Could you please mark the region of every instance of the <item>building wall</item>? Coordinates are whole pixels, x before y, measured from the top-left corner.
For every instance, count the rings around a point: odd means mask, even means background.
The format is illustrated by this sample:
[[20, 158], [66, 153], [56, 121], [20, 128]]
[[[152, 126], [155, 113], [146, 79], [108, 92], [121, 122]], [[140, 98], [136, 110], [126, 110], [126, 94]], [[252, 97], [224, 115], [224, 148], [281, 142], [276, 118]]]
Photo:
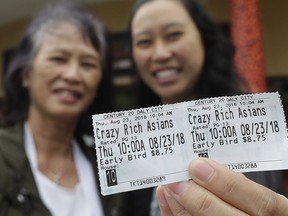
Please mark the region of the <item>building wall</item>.
[[[288, 37], [288, 29], [286, 21], [288, 20], [288, 16], [286, 10], [288, 7], [288, 1], [277, 1], [277, 2], [269, 0], [260, 0], [260, 5], [262, 21], [262, 25], [264, 44], [265, 58], [266, 72], [267, 76], [288, 76], [288, 44], [286, 40]], [[89, 5], [89, 7], [93, 13], [97, 14], [100, 19], [107, 24], [108, 28], [113, 32], [122, 32], [126, 30], [131, 8], [133, 4], [134, 0], [118, 0], [120, 1], [102, 3], [95, 5]], [[29, 21], [29, 17], [21, 20], [10, 23], [4, 26], [0, 26], [0, 55], [2, 55], [5, 50], [15, 47], [27, 25]], [[207, 0], [205, 6], [213, 18], [218, 22], [229, 22], [229, 0]], [[3, 59], [1, 56], [0, 61], [0, 98], [2, 94], [1, 88], [3, 69]]]

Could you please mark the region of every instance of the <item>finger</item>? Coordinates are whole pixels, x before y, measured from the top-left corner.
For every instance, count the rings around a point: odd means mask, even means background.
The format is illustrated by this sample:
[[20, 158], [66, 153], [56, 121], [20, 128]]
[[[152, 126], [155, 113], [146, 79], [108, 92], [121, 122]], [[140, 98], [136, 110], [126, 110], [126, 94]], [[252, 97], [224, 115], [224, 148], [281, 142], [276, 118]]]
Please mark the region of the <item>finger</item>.
[[173, 216], [173, 214], [168, 204], [168, 203], [164, 194], [164, 190], [163, 186], [158, 186], [156, 191], [157, 197], [157, 198], [161, 212], [161, 215], [164, 216]]
[[[247, 214], [238, 210], [236, 208], [225, 202], [204, 188], [192, 181], [186, 181], [184, 182], [169, 184], [168, 186], [164, 186], [167, 191], [168, 195], [164, 193], [169, 206], [174, 215], [187, 215], [187, 212], [189, 212], [189, 215], [218, 216], [247, 216]], [[168, 200], [173, 200], [174, 197], [174, 202]], [[178, 206], [181, 205], [182, 209]]]
[[251, 215], [278, 215], [280, 211], [279, 207], [280, 203], [286, 205], [285, 201], [279, 195], [267, 188], [256, 183], [252, 181], [247, 178], [242, 174], [234, 172], [209, 159], [202, 158], [194, 160], [190, 163], [189, 170], [193, 180], [198, 184], [210, 191], [223, 200], [229, 203], [239, 209]]
[[157, 190], [157, 195], [160, 208], [162, 214], [160, 215], [165, 216], [187, 216], [191, 216], [191, 215], [175, 198], [170, 195], [170, 192], [167, 191], [167, 187], [165, 186], [163, 186], [158, 189]]

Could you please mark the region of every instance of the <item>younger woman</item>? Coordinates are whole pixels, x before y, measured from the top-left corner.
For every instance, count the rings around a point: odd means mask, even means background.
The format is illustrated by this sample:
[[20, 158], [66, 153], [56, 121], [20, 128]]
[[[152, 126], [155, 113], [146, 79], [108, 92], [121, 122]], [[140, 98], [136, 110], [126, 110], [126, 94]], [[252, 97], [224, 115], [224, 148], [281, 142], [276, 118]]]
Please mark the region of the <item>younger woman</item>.
[[[130, 23], [130, 27], [132, 50], [134, 62], [142, 82], [142, 91], [140, 97], [140, 107], [162, 104], [166, 104], [211, 97], [232, 95], [245, 93], [243, 90], [245, 86], [244, 82], [236, 72], [234, 67], [233, 58], [234, 50], [230, 42], [220, 30], [218, 26], [211, 20], [201, 6], [194, 0], [139, 0], [134, 6]], [[247, 177], [276, 191], [280, 191], [281, 179], [276, 173], [269, 172], [246, 173]], [[149, 197], [149, 190], [134, 193], [147, 193]], [[234, 180], [237, 181], [236, 175]]]

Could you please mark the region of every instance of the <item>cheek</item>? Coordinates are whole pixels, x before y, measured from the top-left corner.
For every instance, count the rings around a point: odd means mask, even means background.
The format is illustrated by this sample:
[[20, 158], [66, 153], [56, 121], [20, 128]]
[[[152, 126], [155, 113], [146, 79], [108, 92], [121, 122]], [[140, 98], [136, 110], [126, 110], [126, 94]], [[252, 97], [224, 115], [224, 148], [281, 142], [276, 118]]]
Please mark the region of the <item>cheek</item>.
[[138, 70], [138, 72], [143, 73], [144, 73], [145, 69], [146, 71], [146, 66], [144, 65], [146, 65], [148, 60], [147, 53], [146, 54], [143, 52], [135, 51], [133, 54], [133, 56], [136, 66]]
[[26, 82], [25, 82], [30, 92], [33, 92], [37, 94], [44, 94], [47, 90], [47, 79], [42, 75], [31, 71], [29, 75], [29, 79], [26, 79]]
[[147, 83], [149, 83], [150, 75], [149, 70], [149, 66], [146, 58], [142, 56], [138, 56], [136, 60], [135, 58], [135, 63], [137, 68], [137, 72], [141, 78], [143, 80]]
[[28, 78], [29, 76], [28, 83], [27, 82], [28, 86], [30, 88], [42, 89], [41, 91], [51, 87], [50, 86], [54, 81], [58, 79], [61, 72], [59, 69], [59, 68], [52, 67], [46, 64], [47, 65], [42, 65], [37, 67], [37, 65], [33, 67], [29, 73]]
[[183, 64], [190, 68], [196, 72], [200, 72], [202, 69], [204, 62], [204, 51], [201, 44], [190, 44], [190, 46], [187, 46], [187, 43], [186, 46], [182, 46], [182, 47], [178, 49], [178, 53], [180, 57], [180, 59], [182, 59]]

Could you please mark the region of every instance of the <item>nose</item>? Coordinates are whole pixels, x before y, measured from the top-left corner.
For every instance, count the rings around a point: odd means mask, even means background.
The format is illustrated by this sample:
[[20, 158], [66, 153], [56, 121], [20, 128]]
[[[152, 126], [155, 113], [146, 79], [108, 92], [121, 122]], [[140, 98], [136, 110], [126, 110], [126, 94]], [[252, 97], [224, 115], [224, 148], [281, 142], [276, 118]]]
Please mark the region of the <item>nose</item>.
[[70, 62], [67, 66], [67, 67], [64, 72], [63, 70], [62, 76], [63, 78], [64, 79], [69, 82], [72, 83], [76, 83], [80, 82], [81, 78], [80, 67], [78, 63], [74, 62]]
[[152, 57], [154, 61], [158, 61], [160, 62], [168, 60], [172, 55], [172, 53], [168, 45], [162, 41], [158, 41], [156, 42], [155, 42], [154, 46], [153, 53]]

